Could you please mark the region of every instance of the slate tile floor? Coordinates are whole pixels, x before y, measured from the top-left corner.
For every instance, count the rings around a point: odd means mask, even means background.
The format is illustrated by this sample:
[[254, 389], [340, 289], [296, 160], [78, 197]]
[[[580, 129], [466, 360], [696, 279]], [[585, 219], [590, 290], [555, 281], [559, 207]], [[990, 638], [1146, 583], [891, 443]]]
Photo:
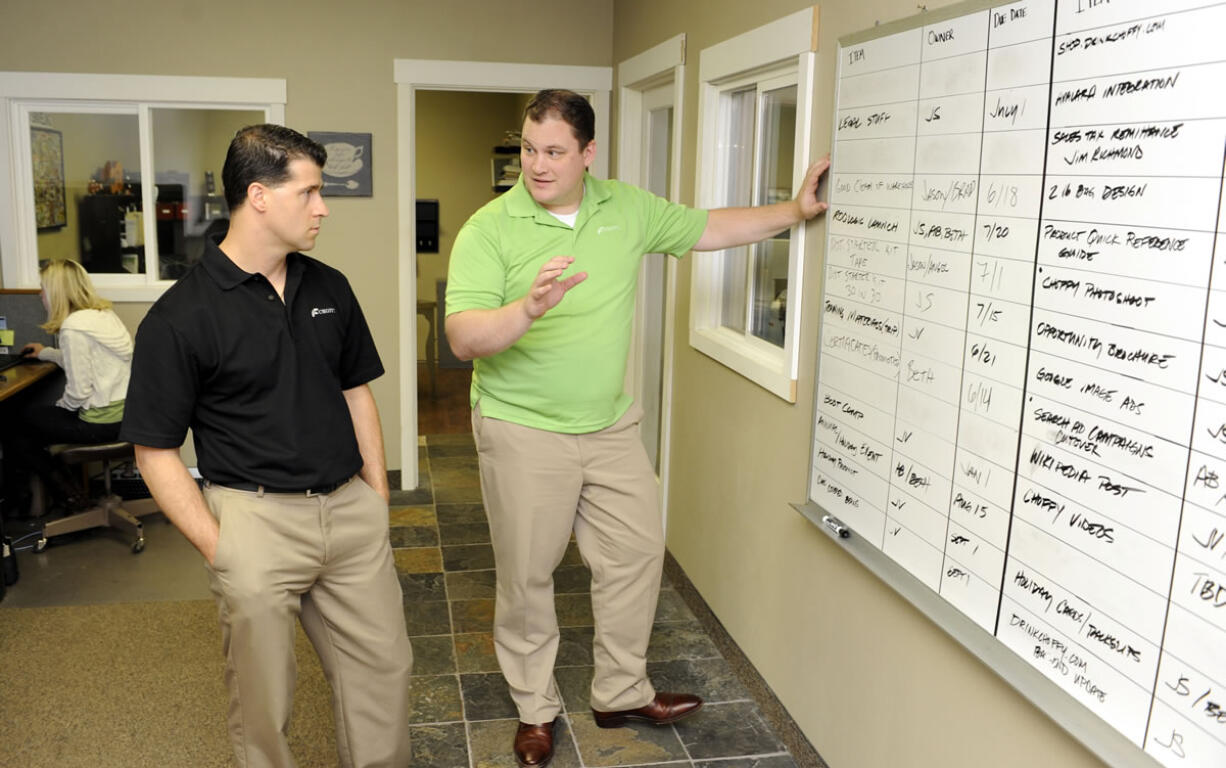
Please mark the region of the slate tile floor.
[[[425, 436], [419, 455], [420, 488], [392, 496], [391, 535], [405, 599], [405, 615], [415, 654], [412, 708], [413, 764], [441, 768], [515, 768], [511, 747], [517, 719], [493, 652], [494, 560], [481, 498], [475, 450], [470, 434]], [[565, 705], [556, 735], [555, 768], [634, 766], [638, 768], [797, 768], [794, 761], [694, 615], [666, 579], [660, 598], [649, 656], [649, 673], [658, 689], [690, 691], [703, 696], [707, 705], [696, 715], [669, 727], [638, 725], [615, 729], [597, 729], [589, 711], [588, 692], [592, 674], [592, 619], [587, 571], [573, 542], [555, 576], [561, 640], [555, 674]]]

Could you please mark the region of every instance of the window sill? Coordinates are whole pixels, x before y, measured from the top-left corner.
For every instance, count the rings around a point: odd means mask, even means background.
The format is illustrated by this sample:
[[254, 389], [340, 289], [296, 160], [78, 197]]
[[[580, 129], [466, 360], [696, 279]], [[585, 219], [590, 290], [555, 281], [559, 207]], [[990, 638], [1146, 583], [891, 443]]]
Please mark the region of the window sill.
[[691, 328], [689, 341], [692, 347], [752, 381], [773, 394], [790, 403], [796, 403], [797, 380], [790, 375], [788, 357], [784, 349], [760, 340], [749, 338], [725, 328]]

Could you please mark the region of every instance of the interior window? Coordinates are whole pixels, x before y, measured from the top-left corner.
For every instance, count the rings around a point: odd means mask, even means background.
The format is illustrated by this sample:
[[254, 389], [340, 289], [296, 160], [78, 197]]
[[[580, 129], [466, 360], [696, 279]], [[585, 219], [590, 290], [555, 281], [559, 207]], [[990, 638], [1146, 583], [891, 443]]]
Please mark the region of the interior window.
[[240, 128], [263, 121], [262, 112], [239, 110], [185, 109], [152, 109], [151, 114], [156, 204], [155, 208], [159, 277], [165, 280], [176, 280], [202, 256], [206, 234], [222, 233], [229, 221], [222, 191], [221, 172], [229, 142]]
[[140, 149], [138, 119], [134, 109], [130, 114], [74, 112], [31, 113], [29, 123], [38, 259], [42, 261], [70, 258], [79, 261], [91, 273], [140, 273], [144, 271], [143, 211], [140, 180]]
[[247, 110], [151, 109], [153, 164], [152, 217], [146, 213], [138, 115], [82, 112], [30, 113], [31, 164], [34, 169], [35, 219], [39, 260], [76, 259], [92, 274], [146, 274], [156, 262], [156, 280], [176, 280], [201, 257], [204, 235], [211, 225], [216, 232], [225, 224], [227, 215], [220, 184], [221, 169], [230, 139], [240, 127], [263, 121], [263, 112]]
[[0, 267], [5, 288], [37, 288], [40, 263], [69, 258], [84, 265], [102, 295], [114, 301], [153, 301], [201, 257], [205, 233], [226, 221], [220, 174], [228, 144], [239, 127], [261, 123], [284, 123], [285, 80], [261, 78], [225, 78], [31, 72], [4, 72], [0, 78], [0, 169], [7, 169], [16, 183], [0, 186]]

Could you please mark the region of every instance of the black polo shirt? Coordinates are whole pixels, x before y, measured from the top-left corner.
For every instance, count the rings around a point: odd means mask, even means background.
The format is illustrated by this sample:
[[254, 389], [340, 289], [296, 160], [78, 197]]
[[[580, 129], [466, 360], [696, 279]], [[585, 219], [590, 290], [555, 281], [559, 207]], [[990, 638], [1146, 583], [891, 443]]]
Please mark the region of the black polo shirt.
[[346, 278], [338, 271], [300, 253], [288, 254], [284, 304], [264, 275], [243, 272], [207, 237], [203, 258], [153, 305], [139, 327], [120, 438], [131, 443], [158, 448], [178, 448], [191, 426], [200, 474], [217, 484], [252, 482], [276, 488], [305, 489], [335, 482], [357, 473], [363, 464], [343, 391], [369, 382], [385, 372], [363, 314]]

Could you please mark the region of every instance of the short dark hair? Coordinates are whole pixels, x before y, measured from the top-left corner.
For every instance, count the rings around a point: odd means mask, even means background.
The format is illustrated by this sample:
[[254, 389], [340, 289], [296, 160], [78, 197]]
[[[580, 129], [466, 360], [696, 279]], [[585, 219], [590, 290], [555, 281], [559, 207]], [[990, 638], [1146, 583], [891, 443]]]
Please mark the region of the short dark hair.
[[594, 138], [594, 130], [595, 118], [593, 109], [587, 99], [573, 91], [558, 89], [546, 89], [538, 92], [525, 109], [525, 117], [537, 123], [542, 123], [547, 117], [557, 117], [568, 124], [581, 149], [585, 148]]
[[292, 160], [302, 158], [312, 159], [321, 168], [326, 164], [327, 152], [320, 144], [289, 128], [273, 124], [262, 124], [244, 127], [237, 132], [229, 147], [222, 171], [222, 179], [226, 203], [232, 213], [245, 202], [248, 188], [252, 183], [258, 182], [273, 186], [281, 185], [290, 178], [288, 167]]

